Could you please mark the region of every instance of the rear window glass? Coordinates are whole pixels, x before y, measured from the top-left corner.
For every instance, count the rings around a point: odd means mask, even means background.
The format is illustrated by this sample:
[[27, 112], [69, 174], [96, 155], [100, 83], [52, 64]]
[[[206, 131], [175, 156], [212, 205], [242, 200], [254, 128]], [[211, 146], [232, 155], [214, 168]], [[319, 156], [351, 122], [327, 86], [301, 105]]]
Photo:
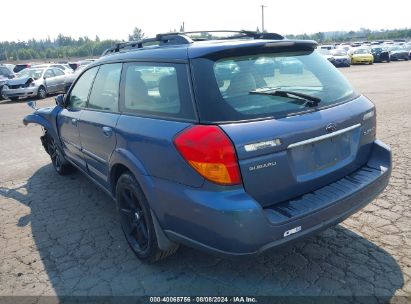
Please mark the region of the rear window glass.
[[177, 118], [194, 119], [194, 115], [187, 75], [187, 67], [183, 64], [153, 63], [130, 63], [125, 66], [124, 71], [124, 99], [122, 105], [122, 111], [136, 114]]
[[[196, 96], [199, 105], [200, 119], [204, 122], [215, 122], [234, 121], [275, 117], [282, 117], [307, 110], [309, 106], [319, 108], [349, 100], [357, 95], [350, 85], [337, 69], [317, 52], [301, 52], [297, 53], [282, 53], [262, 54], [224, 58], [215, 61], [207, 58], [195, 59], [193, 64]], [[313, 105], [312, 100], [320, 102]]]

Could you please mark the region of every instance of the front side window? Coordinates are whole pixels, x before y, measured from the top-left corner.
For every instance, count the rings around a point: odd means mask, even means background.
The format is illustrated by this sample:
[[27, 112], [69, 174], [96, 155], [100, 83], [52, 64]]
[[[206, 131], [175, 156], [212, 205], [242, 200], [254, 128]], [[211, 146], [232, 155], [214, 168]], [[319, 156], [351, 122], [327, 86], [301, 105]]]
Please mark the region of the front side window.
[[316, 109], [349, 100], [357, 95], [342, 75], [325, 59], [318, 52], [306, 51], [266, 53], [216, 59], [200, 58], [194, 60], [193, 66], [196, 95], [199, 107], [200, 120], [204, 122], [221, 122], [283, 117], [312, 109]]
[[187, 69], [185, 64], [151, 63], [130, 63], [125, 66], [124, 77], [124, 100], [122, 106], [124, 112], [136, 113], [144, 115], [149, 115], [169, 117], [193, 119], [194, 113], [191, 98], [187, 75]]
[[90, 94], [88, 105], [87, 107], [93, 109], [109, 111], [117, 112], [118, 110], [119, 86], [122, 67], [122, 64], [107, 64], [101, 66], [98, 72], [94, 82], [93, 87]]
[[70, 109], [77, 109], [82, 108], [86, 106], [87, 101], [91, 86], [98, 69], [98, 67], [95, 67], [88, 70], [78, 79], [70, 93], [68, 105]]

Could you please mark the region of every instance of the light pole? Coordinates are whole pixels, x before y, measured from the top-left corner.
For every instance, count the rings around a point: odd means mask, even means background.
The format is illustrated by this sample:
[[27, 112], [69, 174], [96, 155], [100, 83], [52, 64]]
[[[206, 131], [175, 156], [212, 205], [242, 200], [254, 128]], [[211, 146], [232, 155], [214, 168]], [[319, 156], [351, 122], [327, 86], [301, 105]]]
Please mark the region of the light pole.
[[261, 4], [262, 14], [262, 31], [263, 33], [265, 29], [264, 28], [264, 8], [268, 6], [262, 5]]

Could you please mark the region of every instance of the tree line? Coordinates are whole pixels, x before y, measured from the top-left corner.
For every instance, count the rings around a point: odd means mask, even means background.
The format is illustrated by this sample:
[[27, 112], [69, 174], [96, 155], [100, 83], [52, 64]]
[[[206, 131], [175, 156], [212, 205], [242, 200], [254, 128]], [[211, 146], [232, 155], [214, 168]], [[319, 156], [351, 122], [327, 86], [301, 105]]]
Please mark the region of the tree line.
[[359, 31], [337, 32], [319, 32], [311, 34], [287, 35], [288, 38], [303, 39], [307, 39], [314, 40], [321, 43], [344, 42], [356, 41], [361, 40], [385, 40], [404, 39], [408, 40], [411, 39], [411, 29], [401, 29], [385, 30], [373, 31], [362, 27]]
[[[111, 40], [102, 40], [97, 36], [93, 39], [86, 37], [81, 37], [77, 39], [60, 34], [55, 39], [51, 40], [50, 38], [37, 40], [33, 39], [26, 41], [12, 41], [0, 42], [0, 61], [30, 60], [35, 59], [64, 59], [76, 57], [94, 57], [99, 56], [108, 48], [112, 46], [119, 41]], [[367, 40], [406, 39], [411, 39], [411, 29], [401, 29], [374, 31], [364, 28], [358, 31], [340, 32], [320, 32], [312, 34], [287, 35], [288, 38], [305, 39], [311, 39], [323, 43], [340, 42], [358, 40]], [[146, 37], [141, 29], [136, 27], [129, 36], [129, 40], [136, 40]], [[205, 36], [210, 34], [202, 33]]]

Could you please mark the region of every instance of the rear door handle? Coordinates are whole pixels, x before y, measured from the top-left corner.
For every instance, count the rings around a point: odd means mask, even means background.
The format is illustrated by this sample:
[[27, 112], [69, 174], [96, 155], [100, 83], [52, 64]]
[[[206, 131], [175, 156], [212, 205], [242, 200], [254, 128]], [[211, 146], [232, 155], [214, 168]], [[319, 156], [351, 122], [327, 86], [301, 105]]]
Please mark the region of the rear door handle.
[[111, 127], [105, 127], [107, 126], [103, 127], [102, 128], [103, 134], [107, 137], [111, 137], [112, 133], [112, 131], [113, 131]]

